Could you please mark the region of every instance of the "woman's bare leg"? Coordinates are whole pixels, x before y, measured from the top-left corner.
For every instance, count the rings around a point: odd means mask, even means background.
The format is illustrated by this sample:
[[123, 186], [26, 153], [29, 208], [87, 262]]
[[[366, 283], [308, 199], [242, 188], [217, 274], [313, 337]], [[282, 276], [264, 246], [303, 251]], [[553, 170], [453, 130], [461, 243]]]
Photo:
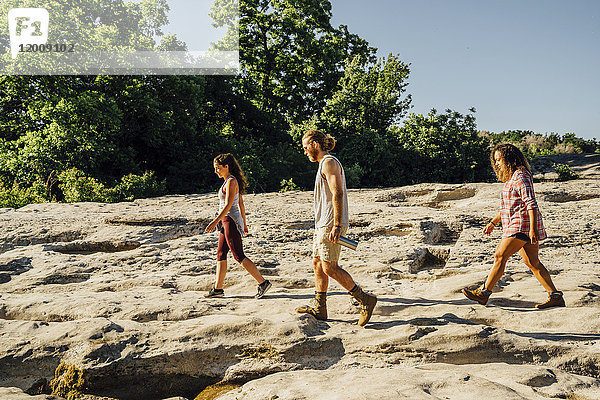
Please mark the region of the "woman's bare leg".
[[485, 285], [485, 289], [490, 290], [495, 286], [502, 276], [504, 272], [507, 261], [510, 257], [521, 249], [526, 242], [515, 238], [503, 238], [498, 245], [494, 255], [494, 264], [488, 275]]
[[539, 260], [539, 243], [533, 244], [527, 243], [519, 252], [524, 262], [531, 270], [536, 278], [549, 293], [556, 292], [557, 290], [553, 283], [549, 272]]
[[246, 257], [240, 264], [244, 267], [249, 274], [256, 280], [258, 284], [262, 284], [265, 280], [256, 266], [250, 259]]
[[216, 280], [215, 285], [215, 289], [223, 289], [223, 286], [225, 277], [227, 270], [227, 260], [223, 260], [221, 261], [217, 261]]

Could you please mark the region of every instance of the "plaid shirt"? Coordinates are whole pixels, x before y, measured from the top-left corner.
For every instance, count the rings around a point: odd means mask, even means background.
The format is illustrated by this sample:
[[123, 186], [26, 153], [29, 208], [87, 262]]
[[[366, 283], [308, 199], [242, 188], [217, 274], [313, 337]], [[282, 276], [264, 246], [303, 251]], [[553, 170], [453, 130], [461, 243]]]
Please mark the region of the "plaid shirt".
[[513, 173], [510, 180], [505, 183], [503, 187], [500, 210], [503, 230], [502, 237], [505, 238], [518, 233], [523, 233], [529, 236], [530, 224], [530, 220], [528, 210], [534, 210], [537, 214], [537, 223], [535, 228], [540, 241], [547, 237], [543, 224], [542, 217], [536, 201], [533, 186], [533, 180], [531, 175], [528, 171], [518, 170]]

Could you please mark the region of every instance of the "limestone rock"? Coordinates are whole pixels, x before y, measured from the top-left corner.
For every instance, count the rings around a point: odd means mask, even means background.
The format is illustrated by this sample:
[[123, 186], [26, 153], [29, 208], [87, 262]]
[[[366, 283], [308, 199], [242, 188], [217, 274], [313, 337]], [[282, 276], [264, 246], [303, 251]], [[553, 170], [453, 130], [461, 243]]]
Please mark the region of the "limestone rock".
[[360, 242], [357, 251], [343, 249], [340, 263], [362, 287], [380, 298], [370, 323], [363, 329], [356, 325], [359, 310], [343, 288], [331, 280], [328, 301], [329, 321], [320, 321], [293, 311], [314, 297], [312, 262], [312, 192], [251, 194], [244, 197], [250, 233], [244, 240], [245, 251], [274, 286], [262, 300], [255, 300], [256, 282], [230, 257], [224, 298], [203, 298], [214, 281], [217, 235], [202, 233], [219, 206], [216, 195], [169, 196], [116, 204], [87, 203], [30, 205], [19, 209], [0, 209], [0, 398], [19, 400], [42, 379], [50, 381], [61, 361], [84, 369], [87, 399], [161, 399], [180, 396], [191, 400], [206, 387], [220, 381], [249, 383], [222, 398], [390, 398], [459, 397], [468, 391], [486, 399], [517, 397], [532, 399], [577, 395], [600, 399], [600, 319], [600, 180], [582, 180], [534, 184], [548, 236], [541, 246], [540, 259], [550, 271], [557, 287], [565, 293], [567, 308], [538, 311], [533, 305], [546, 299], [546, 293], [517, 255], [511, 258], [486, 307], [468, 301], [459, 290], [480, 285], [487, 275], [500, 234], [497, 230], [489, 237], [480, 234], [484, 225], [498, 211], [501, 183], [443, 185], [430, 183], [399, 188], [350, 190], [350, 237]]

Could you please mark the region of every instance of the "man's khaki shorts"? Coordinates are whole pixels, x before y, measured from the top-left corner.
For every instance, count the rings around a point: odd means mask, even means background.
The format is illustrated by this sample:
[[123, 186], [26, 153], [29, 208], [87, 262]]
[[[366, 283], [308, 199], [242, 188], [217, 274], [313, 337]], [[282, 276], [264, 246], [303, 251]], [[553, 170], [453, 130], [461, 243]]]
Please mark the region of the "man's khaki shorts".
[[[330, 262], [339, 260], [341, 249], [341, 244], [331, 242], [328, 237], [332, 227], [322, 227], [320, 228], [315, 228], [313, 239], [313, 258], [318, 257], [323, 261]], [[345, 235], [348, 228], [347, 226], [341, 226], [341, 235]]]

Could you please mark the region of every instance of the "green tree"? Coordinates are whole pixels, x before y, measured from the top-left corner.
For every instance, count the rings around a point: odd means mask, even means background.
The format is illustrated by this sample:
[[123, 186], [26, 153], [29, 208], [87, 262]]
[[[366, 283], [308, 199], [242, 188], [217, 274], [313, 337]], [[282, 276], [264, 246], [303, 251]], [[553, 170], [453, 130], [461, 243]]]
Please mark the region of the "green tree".
[[[47, 44], [75, 44], [75, 51], [71, 53], [52, 52], [35, 55], [21, 54], [14, 61], [10, 55], [8, 39], [0, 41], [0, 71], [29, 71], [26, 73], [46, 74], [50, 72], [68, 74], [80, 74], [90, 70], [96, 70], [95, 66], [99, 51], [107, 52], [114, 51], [125, 53], [139, 50], [146, 51], [158, 49], [154, 38], [164, 36], [161, 27], [167, 24], [169, 7], [166, 0], [144, 0], [137, 2], [118, 0], [88, 0], [84, 1], [68, 0], [47, 0], [42, 6], [49, 11], [51, 18], [51, 26], [49, 30]], [[34, 0], [3, 0], [0, 4], [0, 16], [7, 16], [8, 10], [18, 7], [40, 7], [39, 2]], [[8, 18], [0, 18], [0, 37], [8, 38]], [[68, 56], [69, 63], [65, 65], [62, 61]], [[113, 53], [112, 58], [121, 56]]]
[[[259, 109], [268, 113], [274, 118], [297, 123], [307, 119], [322, 109], [336, 87], [338, 80], [343, 74], [344, 61], [348, 56], [361, 55], [367, 59], [373, 59], [374, 51], [365, 40], [349, 32], [345, 25], [336, 28], [331, 25], [331, 3], [327, 0], [309, 0], [300, 2], [289, 0], [244, 0], [239, 3], [240, 18], [239, 23], [239, 44], [241, 71], [238, 83], [238, 90], [243, 97], [250, 99]], [[220, 18], [219, 9], [231, 7], [231, 0], [217, 0], [213, 11], [216, 26], [237, 26], [227, 18]], [[225, 42], [230, 43], [232, 35], [226, 35]]]
[[403, 116], [410, 107], [411, 95], [402, 98], [408, 84], [406, 80], [409, 73], [409, 67], [400, 61], [398, 57], [390, 54], [387, 58], [378, 60], [376, 64], [370, 66], [364, 57], [358, 56], [346, 60], [344, 76], [339, 80], [337, 89], [327, 103], [321, 116], [321, 125], [325, 126], [329, 131], [338, 131], [350, 133], [355, 129], [369, 129], [381, 133]]
[[412, 182], [445, 182], [454, 183], [486, 180], [491, 177], [488, 154], [488, 143], [484, 138], [478, 135], [474, 115], [475, 109], [471, 108], [471, 113], [466, 115], [450, 110], [439, 115], [435, 109], [426, 116], [418, 114], [410, 114], [402, 127], [394, 129], [396, 135], [407, 156], [404, 160], [404, 167], [408, 172]]
[[337, 142], [335, 149], [346, 165], [352, 166], [351, 180], [353, 185], [368, 186], [384, 186], [404, 184], [405, 180], [403, 170], [398, 167], [399, 153], [400, 147], [395, 137], [390, 134], [389, 128], [405, 114], [410, 107], [411, 95], [404, 96], [409, 72], [408, 66], [400, 61], [397, 56], [391, 55], [372, 64], [359, 55], [346, 61], [344, 75], [339, 81], [336, 91], [328, 101], [315, 125], [336, 138]]

